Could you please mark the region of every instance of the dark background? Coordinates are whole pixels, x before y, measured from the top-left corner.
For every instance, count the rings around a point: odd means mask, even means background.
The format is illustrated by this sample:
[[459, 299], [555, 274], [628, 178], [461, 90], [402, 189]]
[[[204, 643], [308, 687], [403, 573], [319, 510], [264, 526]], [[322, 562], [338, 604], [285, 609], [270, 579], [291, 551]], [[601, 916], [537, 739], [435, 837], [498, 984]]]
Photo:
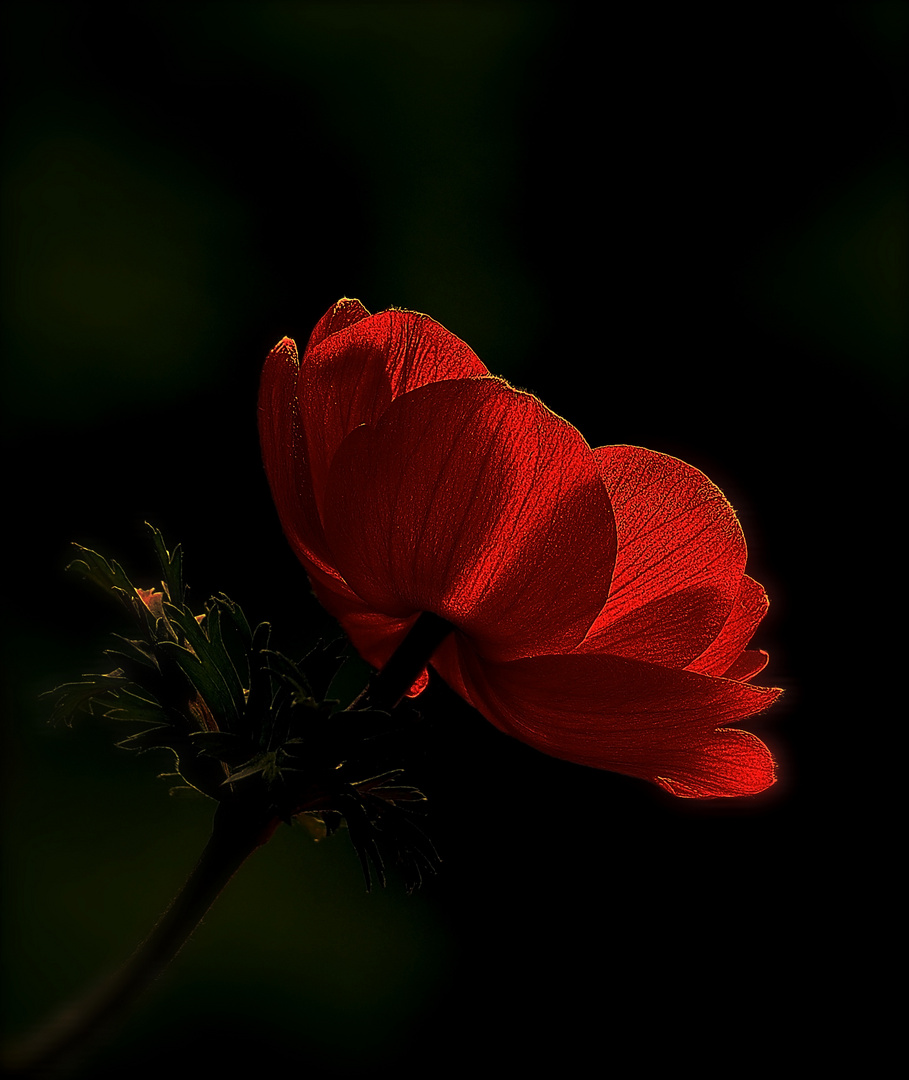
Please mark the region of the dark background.
[[888, 2], [766, 12], [651, 8], [591, 16], [569, 3], [120, 4], [114, 17], [87, 5], [6, 3], [2, 9], [5, 85], [3, 326], [6, 424], [4, 983], [5, 1028], [15, 1033], [131, 951], [182, 882], [208, 835], [209, 804], [168, 799], [164, 759], [115, 751], [107, 731], [49, 729], [39, 692], [95, 667], [116, 621], [102, 598], [64, 573], [72, 540], [117, 556], [138, 580], [155, 579], [143, 520], [183, 543], [197, 600], [221, 589], [272, 624], [289, 652], [316, 617], [302, 572], [283, 540], [259, 459], [254, 404], [262, 358], [284, 333], [303, 343], [318, 318], [340, 295], [427, 312], [469, 343], [492, 370], [533, 391], [596, 444], [630, 442], [679, 456], [706, 471], [737, 507], [750, 545], [749, 568], [773, 601], [755, 642], [772, 653], [763, 681], [788, 691], [769, 716], [753, 723], [779, 757], [780, 783], [757, 798], [719, 803], [678, 801], [635, 780], [555, 762], [503, 737], [440, 691], [426, 784], [444, 873], [412, 898], [398, 884], [367, 896], [345, 837], [317, 846], [286, 828], [246, 866], [155, 992], [88, 1075], [144, 1076], [176, 1062], [293, 1071], [317, 1080], [414, 1069], [427, 1076], [461, 1074], [476, 1063], [573, 1075], [588, 1067], [651, 1072], [670, 1062], [708, 1075], [869, 1048], [860, 965], [890, 888], [883, 799], [896, 782], [888, 679], [901, 658], [888, 637], [899, 555], [893, 535], [897, 398], [904, 384], [906, 195], [900, 108], [907, 5]]

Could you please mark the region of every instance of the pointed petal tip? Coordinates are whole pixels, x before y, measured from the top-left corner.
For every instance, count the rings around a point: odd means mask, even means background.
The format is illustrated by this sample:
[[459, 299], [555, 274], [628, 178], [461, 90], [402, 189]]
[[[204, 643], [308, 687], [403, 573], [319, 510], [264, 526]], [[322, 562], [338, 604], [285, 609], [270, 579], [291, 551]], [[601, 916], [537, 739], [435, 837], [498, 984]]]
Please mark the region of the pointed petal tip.
[[313, 330], [308, 341], [305, 352], [307, 355], [327, 338], [364, 319], [369, 317], [369, 312], [359, 300], [343, 296], [326, 311]]
[[331, 309], [331, 313], [336, 316], [344, 314], [358, 318], [368, 317], [370, 313], [365, 307], [359, 299], [344, 295], [338, 299]]
[[295, 340], [285, 335], [270, 351], [268, 355], [268, 361], [279, 360], [290, 361], [296, 363], [298, 362], [298, 352]]

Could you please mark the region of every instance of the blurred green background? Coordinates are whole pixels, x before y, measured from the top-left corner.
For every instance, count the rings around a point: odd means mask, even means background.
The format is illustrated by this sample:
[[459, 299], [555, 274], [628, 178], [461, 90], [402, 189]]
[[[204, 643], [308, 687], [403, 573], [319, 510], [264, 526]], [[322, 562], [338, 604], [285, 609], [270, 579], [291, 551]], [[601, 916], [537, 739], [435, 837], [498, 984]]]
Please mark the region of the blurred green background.
[[94, 667], [116, 620], [101, 598], [63, 573], [72, 540], [117, 556], [138, 579], [155, 575], [143, 520], [183, 543], [197, 599], [223, 589], [292, 650], [319, 616], [277, 523], [258, 455], [254, 400], [262, 358], [283, 334], [304, 339], [340, 295], [425, 311], [467, 341], [494, 372], [536, 392], [596, 444], [630, 442], [677, 455], [707, 471], [738, 508], [751, 548], [750, 572], [768, 588], [773, 605], [755, 643], [772, 651], [765, 680], [789, 691], [760, 729], [781, 760], [781, 783], [764, 797], [723, 805], [679, 802], [634, 781], [541, 758], [436, 692], [441, 716], [424, 774], [444, 875], [410, 898], [398, 886], [366, 896], [344, 837], [317, 846], [286, 829], [244, 869], [147, 1004], [85, 1075], [144, 1077], [178, 1061], [200, 1067], [292, 1071], [316, 1080], [410, 1069], [459, 1076], [476, 1062], [574, 1075], [594, 1052], [604, 1066], [647, 1047], [649, 1061], [695, 1061], [708, 1076], [745, 1042], [751, 1061], [776, 1060], [792, 1038], [822, 1038], [803, 998], [838, 993], [849, 937], [831, 949], [827, 915], [884, 886], [866, 822], [880, 818], [871, 729], [885, 703], [867, 685], [887, 598], [877, 580], [879, 509], [887, 504], [906, 347], [906, 185], [901, 126], [907, 5], [887, 2], [775, 13], [633, 7], [596, 15], [585, 5], [547, 3], [266, 3], [87, 5], [12, 2], [4, 4], [3, 339], [8, 543], [4, 718], [4, 1026], [15, 1033], [131, 951], [182, 882], [208, 835], [209, 807], [167, 798], [163, 760], [116, 752], [106, 731], [48, 729], [38, 693]]

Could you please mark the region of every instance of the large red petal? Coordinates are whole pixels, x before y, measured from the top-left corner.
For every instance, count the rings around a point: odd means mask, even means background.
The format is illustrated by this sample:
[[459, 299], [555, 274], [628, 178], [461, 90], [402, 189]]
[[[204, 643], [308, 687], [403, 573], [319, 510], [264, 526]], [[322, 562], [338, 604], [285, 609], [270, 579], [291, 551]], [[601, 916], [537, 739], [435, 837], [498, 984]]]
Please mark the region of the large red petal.
[[259, 400], [259, 432], [265, 466], [283, 529], [299, 558], [331, 575], [334, 569], [326, 551], [314, 480], [314, 470], [323, 483], [326, 469], [342, 437], [360, 423], [373, 422], [396, 395], [433, 380], [486, 374], [486, 369], [470, 348], [428, 317], [410, 312], [390, 311], [372, 317], [358, 300], [343, 298], [324, 315], [311, 334], [301, 364], [294, 341], [285, 337], [269, 354], [261, 377]]
[[548, 754], [582, 764], [627, 774], [653, 782], [675, 794], [693, 797], [731, 796], [757, 793], [774, 782], [773, 760], [765, 745], [749, 733], [727, 728], [767, 708], [781, 692], [634, 660], [605, 655], [542, 656], [499, 664], [486, 663], [462, 651], [459, 661], [470, 701], [498, 728]]
[[356, 320], [307, 349], [300, 371], [297, 392], [306, 450], [317, 505], [321, 508], [325, 484], [334, 454], [345, 437], [361, 424], [374, 425], [394, 399], [423, 385], [439, 381], [487, 375], [487, 369], [467, 345], [429, 317], [413, 312], [391, 310]]
[[326, 495], [324, 521], [333, 561], [348, 584], [370, 609], [399, 620], [431, 610], [458, 626], [481, 654], [499, 659], [572, 648], [583, 638], [607, 596], [614, 556], [614, 528], [611, 507], [589, 447], [577, 431], [530, 395], [516, 391], [501, 379], [485, 378], [437, 382], [397, 398], [374, 427], [362, 426], [349, 435], [334, 457]]
[[[730, 671], [740, 658], [744, 649], [769, 607], [769, 602], [765, 591], [759, 583], [746, 575], [742, 580], [739, 593], [725, 624], [717, 638], [703, 653], [687, 666], [689, 670], [711, 675], [733, 677]], [[764, 663], [755, 669], [753, 665], [758, 661], [758, 654], [752, 654], [750, 661], [737, 666], [742, 670], [748, 669], [750, 677], [763, 667]]]
[[322, 531], [313, 496], [311, 478], [302, 437], [296, 390], [299, 372], [299, 363], [295, 341], [286, 337], [268, 354], [261, 377], [258, 404], [258, 424], [264, 465], [283, 530], [292, 548], [301, 560], [326, 566], [326, 556]]
[[674, 667], [685, 667], [715, 640], [726, 622], [740, 587], [747, 555], [744, 538], [735, 513], [721, 491], [698, 470], [673, 457], [632, 446], [608, 446], [594, 450], [615, 513], [617, 534], [616, 566], [608, 599], [583, 648], [587, 651], [636, 658]]
[[[269, 353], [261, 375], [258, 405], [258, 424], [264, 465], [283, 530], [293, 550], [306, 565], [313, 563], [331, 573], [331, 568], [326, 559], [323, 533], [313, 495], [312, 480], [297, 398], [300, 363], [296, 343], [286, 336]], [[304, 356], [304, 365], [308, 352], [325, 338], [368, 316], [368, 312], [359, 301], [343, 298], [321, 318], [311, 335]]]

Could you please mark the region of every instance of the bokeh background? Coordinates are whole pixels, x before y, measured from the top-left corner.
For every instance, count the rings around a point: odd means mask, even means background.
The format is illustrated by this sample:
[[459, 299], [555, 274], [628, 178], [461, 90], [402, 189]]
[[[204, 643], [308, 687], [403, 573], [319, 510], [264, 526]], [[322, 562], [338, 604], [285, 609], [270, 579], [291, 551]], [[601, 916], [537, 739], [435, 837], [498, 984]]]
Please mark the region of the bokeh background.
[[17, 1033], [131, 951], [180, 885], [208, 835], [209, 805], [167, 798], [164, 758], [115, 751], [105, 730], [50, 730], [39, 693], [97, 665], [117, 619], [102, 597], [64, 573], [72, 540], [117, 556], [137, 578], [155, 578], [144, 520], [183, 543], [196, 598], [225, 590], [292, 652], [318, 617], [277, 522], [258, 455], [254, 400], [262, 358], [284, 333], [301, 340], [339, 296], [426, 311], [468, 342], [493, 371], [538, 394], [596, 444], [630, 442], [677, 455], [708, 472], [737, 507], [750, 544], [750, 572], [767, 586], [773, 604], [755, 643], [772, 651], [765, 679], [788, 693], [758, 728], [780, 758], [780, 783], [763, 797], [723, 804], [679, 802], [638, 782], [548, 759], [503, 737], [436, 687], [438, 715], [422, 777], [445, 872], [409, 898], [398, 883], [367, 896], [345, 837], [319, 845], [286, 828], [244, 868], [152, 996], [85, 1075], [145, 1077], [178, 1063], [331, 1079], [363, 1074], [461, 1075], [477, 1066], [574, 1075], [593, 1066], [632, 1076], [672, 1063], [710, 1076], [852, 1046], [870, 909], [889, 891], [882, 796], [897, 778], [882, 734], [894, 723], [881, 670], [893, 587], [892, 476], [906, 334], [906, 195], [901, 111], [907, 4], [876, 3], [768, 10], [626, 6], [602, 15], [569, 3], [234, 3], [89, 5], [4, 3], [3, 319], [5, 436], [4, 975], [4, 1029]]

